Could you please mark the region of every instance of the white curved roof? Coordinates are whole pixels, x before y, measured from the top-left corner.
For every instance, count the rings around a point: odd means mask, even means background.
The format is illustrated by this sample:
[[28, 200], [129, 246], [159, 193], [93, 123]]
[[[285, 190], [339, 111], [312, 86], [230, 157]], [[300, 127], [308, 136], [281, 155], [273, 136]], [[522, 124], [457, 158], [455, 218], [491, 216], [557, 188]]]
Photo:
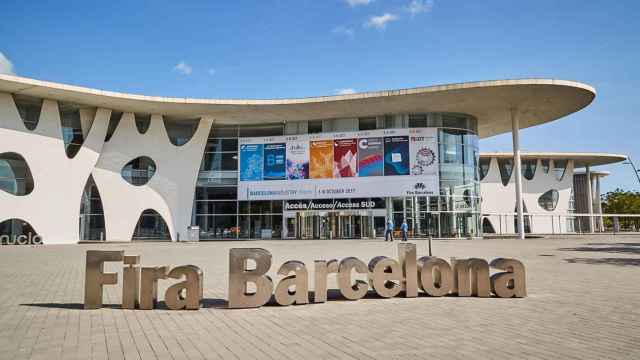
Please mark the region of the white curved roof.
[[[521, 160], [532, 159], [542, 159], [565, 160], [574, 160], [574, 167], [577, 168], [583, 167], [587, 165], [594, 166], [610, 164], [620, 162], [627, 160], [627, 156], [619, 154], [601, 153], [573, 152], [521, 152]], [[513, 153], [509, 152], [480, 152], [480, 158], [513, 158]]]
[[510, 109], [517, 108], [520, 115], [520, 127], [524, 128], [552, 121], [582, 109], [592, 102], [596, 93], [594, 88], [588, 85], [572, 81], [545, 79], [530, 79], [485, 81], [340, 95], [289, 99], [254, 100], [246, 99], [200, 99], [147, 96], [106, 91], [0, 74], [0, 91], [70, 102], [88, 106], [101, 107], [122, 111], [150, 113], [186, 117], [211, 116], [218, 122], [229, 123], [242, 122], [253, 123], [265, 121], [290, 121], [335, 118], [347, 118], [395, 113], [444, 112], [464, 113], [475, 116], [478, 120], [479, 137], [486, 137], [511, 131]]

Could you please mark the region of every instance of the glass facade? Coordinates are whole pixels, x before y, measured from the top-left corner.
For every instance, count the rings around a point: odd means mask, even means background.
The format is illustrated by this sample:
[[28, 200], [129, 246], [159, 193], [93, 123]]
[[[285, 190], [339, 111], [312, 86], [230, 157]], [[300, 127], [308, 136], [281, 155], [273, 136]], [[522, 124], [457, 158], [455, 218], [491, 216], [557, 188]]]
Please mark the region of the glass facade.
[[[396, 114], [348, 119], [324, 119], [285, 123], [233, 126], [225, 125], [212, 127], [205, 149], [196, 186], [192, 220], [193, 225], [200, 226], [200, 240], [264, 238], [356, 238], [379, 236], [383, 233], [387, 218], [392, 217], [397, 229], [405, 219], [409, 226], [411, 236], [428, 236], [450, 238], [480, 236], [479, 153], [476, 121], [473, 117], [459, 114], [426, 113], [422, 114]], [[372, 208], [355, 211], [324, 211], [287, 209], [287, 201], [237, 201], [238, 165], [238, 138], [276, 136], [337, 131], [352, 131], [409, 127], [437, 127], [440, 158], [440, 195], [381, 199], [370, 202], [378, 205]], [[316, 201], [341, 201], [346, 199], [325, 200]]]

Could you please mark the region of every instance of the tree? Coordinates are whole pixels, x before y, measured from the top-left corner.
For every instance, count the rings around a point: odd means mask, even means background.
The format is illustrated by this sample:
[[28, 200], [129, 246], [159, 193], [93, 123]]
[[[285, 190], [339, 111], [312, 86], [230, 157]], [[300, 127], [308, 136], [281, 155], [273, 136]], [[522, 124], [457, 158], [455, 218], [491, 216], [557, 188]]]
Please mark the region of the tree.
[[[614, 191], [607, 192], [606, 194], [601, 195], [603, 213], [610, 214], [640, 214], [640, 192], [629, 191], [625, 191], [617, 187]], [[636, 218], [624, 218], [620, 217], [620, 224], [622, 228], [627, 228], [636, 223], [638, 219]], [[611, 219], [607, 218], [604, 223], [608, 228], [611, 224]]]

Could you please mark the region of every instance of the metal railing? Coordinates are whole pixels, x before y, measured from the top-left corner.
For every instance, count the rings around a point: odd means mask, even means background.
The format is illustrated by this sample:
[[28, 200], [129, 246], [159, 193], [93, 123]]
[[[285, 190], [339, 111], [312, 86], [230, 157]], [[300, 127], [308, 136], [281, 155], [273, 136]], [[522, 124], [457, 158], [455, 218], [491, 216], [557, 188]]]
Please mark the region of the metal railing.
[[[595, 214], [575, 213], [555, 214], [533, 213], [524, 213], [525, 221], [525, 232], [532, 234], [567, 234], [598, 233], [613, 233], [640, 232], [640, 214]], [[482, 230], [484, 235], [507, 235], [516, 233], [516, 213], [482, 213]], [[484, 218], [488, 218], [493, 231], [489, 229], [485, 222]]]

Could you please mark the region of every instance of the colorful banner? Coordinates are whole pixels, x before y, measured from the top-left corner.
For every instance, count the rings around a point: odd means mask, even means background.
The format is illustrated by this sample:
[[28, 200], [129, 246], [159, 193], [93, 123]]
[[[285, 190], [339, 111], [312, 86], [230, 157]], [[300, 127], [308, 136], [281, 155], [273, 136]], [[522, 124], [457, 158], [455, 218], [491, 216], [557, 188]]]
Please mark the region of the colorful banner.
[[410, 175], [409, 147], [409, 140], [408, 136], [393, 136], [384, 138], [384, 175], [387, 176]]
[[334, 141], [334, 146], [333, 153], [334, 151], [333, 178], [357, 177], [357, 139], [351, 138], [349, 139], [338, 139]]
[[436, 128], [386, 129], [364, 131], [239, 139], [239, 167], [238, 200], [318, 199], [357, 198], [436, 195], [440, 193], [439, 179], [439, 158]]
[[263, 144], [242, 144], [240, 147], [239, 173], [240, 181], [263, 181]]
[[285, 161], [286, 147], [286, 143], [278, 143], [274, 144], [264, 144], [264, 172], [263, 176], [264, 180], [286, 180], [286, 165]]
[[384, 176], [384, 163], [383, 159], [384, 153], [384, 145], [382, 137], [376, 137], [372, 138], [361, 138], [358, 142], [358, 177], [379, 176]]
[[310, 160], [309, 169], [311, 179], [315, 179], [332, 178], [333, 174], [333, 140], [321, 140], [319, 141], [311, 141], [310, 146]]
[[423, 129], [411, 129], [410, 134], [410, 153], [411, 175], [419, 176], [426, 175], [437, 175], [439, 171], [439, 161], [437, 157], [437, 129], [425, 128]]
[[286, 157], [287, 177], [290, 180], [294, 180], [309, 179], [309, 140], [302, 140], [300, 141], [293, 141], [287, 143]]

